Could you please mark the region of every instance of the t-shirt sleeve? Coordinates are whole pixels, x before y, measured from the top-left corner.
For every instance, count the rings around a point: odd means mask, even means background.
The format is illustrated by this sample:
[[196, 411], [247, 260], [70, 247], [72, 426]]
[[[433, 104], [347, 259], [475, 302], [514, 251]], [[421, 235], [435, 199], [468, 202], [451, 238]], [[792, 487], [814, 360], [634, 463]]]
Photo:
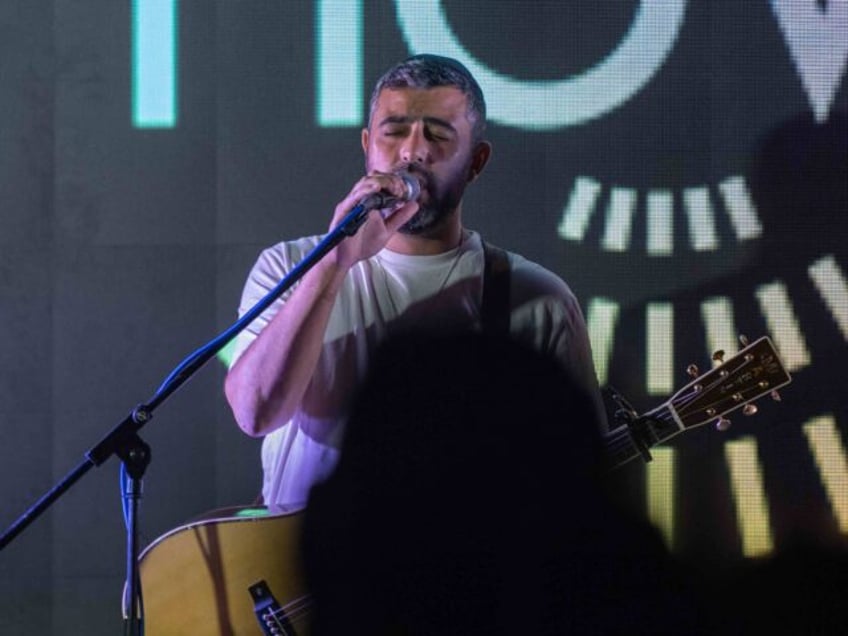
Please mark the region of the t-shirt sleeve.
[[[285, 242], [262, 251], [251, 269], [243, 288], [238, 313], [239, 319], [252, 309], [273, 290], [292, 268], [300, 255], [292, 252], [300, 252]], [[275, 300], [271, 305], [240, 332], [235, 341], [230, 364], [232, 366], [241, 355], [276, 314], [292, 290], [288, 290], [282, 297]]]
[[566, 283], [560, 278], [542, 267], [519, 258], [519, 263], [513, 268], [511, 329], [523, 340], [530, 342], [534, 347], [555, 357], [592, 399], [602, 432], [608, 430], [607, 416], [597, 378], [587, 326], [578, 300]]

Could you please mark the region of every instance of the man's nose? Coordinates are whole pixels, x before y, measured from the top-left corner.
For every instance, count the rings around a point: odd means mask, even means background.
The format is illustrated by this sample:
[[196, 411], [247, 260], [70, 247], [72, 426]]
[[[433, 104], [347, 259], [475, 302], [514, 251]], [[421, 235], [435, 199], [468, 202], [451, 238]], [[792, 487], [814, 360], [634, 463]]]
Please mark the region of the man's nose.
[[425, 163], [429, 158], [429, 144], [421, 131], [413, 129], [404, 141], [401, 151], [401, 159], [406, 163]]

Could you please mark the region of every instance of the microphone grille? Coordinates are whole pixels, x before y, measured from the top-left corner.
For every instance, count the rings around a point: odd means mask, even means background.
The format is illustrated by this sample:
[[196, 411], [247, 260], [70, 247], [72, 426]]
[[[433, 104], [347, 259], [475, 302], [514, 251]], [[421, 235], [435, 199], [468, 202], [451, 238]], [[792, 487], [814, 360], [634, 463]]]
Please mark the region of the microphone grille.
[[405, 171], [398, 173], [398, 174], [403, 180], [406, 186], [406, 194], [404, 198], [407, 201], [417, 200], [421, 192], [421, 186], [420, 182], [416, 177]]

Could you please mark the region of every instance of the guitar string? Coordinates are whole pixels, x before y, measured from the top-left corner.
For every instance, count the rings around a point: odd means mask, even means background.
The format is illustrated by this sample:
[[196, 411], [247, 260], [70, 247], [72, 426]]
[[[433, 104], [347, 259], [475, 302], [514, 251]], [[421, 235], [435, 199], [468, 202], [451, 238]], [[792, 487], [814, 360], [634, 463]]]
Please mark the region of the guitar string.
[[[607, 433], [604, 440], [608, 454], [613, 466], [620, 466], [635, 457], [638, 447], [631, 430], [626, 424]], [[680, 407], [684, 408], [700, 397], [702, 390], [688, 395], [671, 400], [645, 414], [666, 425], [672, 424], [676, 427], [680, 427], [679, 418], [686, 419], [687, 415], [679, 413]], [[718, 421], [725, 415], [754, 401], [768, 392], [777, 390], [779, 385], [768, 387], [758, 394], [735, 403], [728, 409], [719, 408], [714, 415], [710, 415], [708, 419], [714, 418]], [[705, 413], [708, 409], [720, 404], [722, 400], [715, 400], [700, 407]], [[681, 432], [707, 422], [703, 421], [688, 426], [684, 424], [682, 429], [676, 432]], [[678, 418], [673, 416], [668, 407], [671, 403], [678, 412]], [[660, 443], [672, 437], [675, 433], [655, 442]], [[621, 458], [622, 453], [628, 454]]]
[[[727, 376], [720, 377], [705, 387], [702, 381], [699, 390], [692, 390], [683, 396], [675, 396], [665, 403], [646, 413], [644, 417], [652, 417], [665, 424], [674, 423], [679, 425], [680, 411], [704, 394], [713, 390], [715, 386], [726, 380]], [[633, 446], [632, 436], [628, 434], [628, 428], [624, 426], [615, 429], [607, 434], [605, 442], [613, 453]], [[719, 417], [760, 397], [770, 390], [776, 390], [777, 386], [771, 387], [750, 398], [741, 400], [730, 409], [724, 410], [720, 416], [718, 412], [712, 417]], [[741, 359], [741, 352], [738, 360], [741, 364], [730, 371], [729, 375], [736, 375], [749, 364], [751, 359]], [[704, 413], [722, 402], [720, 400], [714, 400], [701, 407]], [[725, 370], [732, 361], [724, 363]], [[698, 386], [695, 380], [691, 387]], [[736, 392], [741, 395], [742, 390]], [[715, 373], [715, 369], [710, 373]]]
[[310, 604], [305, 606], [288, 611], [283, 608], [272, 610], [271, 615], [277, 620], [281, 618], [286, 620], [293, 621], [297, 620], [307, 614], [311, 608]]
[[[667, 407], [671, 406], [677, 411], [688, 406], [702, 395], [711, 391], [722, 380], [718, 380], [698, 391], [691, 391], [686, 394], [670, 400], [666, 403], [646, 413], [645, 416], [651, 416], [665, 424], [676, 422], [676, 419]], [[607, 441], [611, 451], [615, 452], [632, 447], [633, 441], [624, 429], [624, 434], [614, 434], [621, 429], [611, 431]], [[714, 400], [701, 407], [704, 412], [720, 403], [722, 400]], [[741, 401], [733, 408], [737, 408], [757, 397]]]
[[[271, 613], [262, 617], [264, 624], [274, 629], [274, 633], [283, 636], [296, 636], [295, 626], [302, 624], [307, 617], [305, 613], [301, 612], [299, 616], [285, 616], [281, 619], [276, 615], [282, 612], [273, 609]], [[285, 626], [289, 625], [291, 630]]]
[[[711, 391], [711, 387], [707, 387], [704, 391], [694, 392], [670, 401], [671, 405], [678, 411], [682, 408], [690, 405], [693, 401], [697, 400], [702, 393]], [[666, 408], [665, 404], [645, 414], [651, 416], [664, 424], [677, 423], [677, 419]], [[612, 450], [620, 450], [631, 446], [632, 442], [627, 435], [610, 436], [609, 443]], [[717, 409], [716, 414], [708, 417], [719, 417], [748, 403], [764, 394], [769, 390], [775, 390], [771, 388], [768, 388], [759, 395], [752, 398], [744, 399], [733, 405], [733, 408], [725, 410], [721, 409]], [[700, 409], [705, 413], [711, 408], [715, 407], [720, 404], [723, 400], [716, 399], [703, 405]], [[717, 410], [722, 410], [721, 415]]]
[[264, 617], [269, 617], [278, 620], [281, 618], [285, 620], [295, 618], [302, 614], [306, 613], [306, 610], [310, 608], [310, 604], [305, 604], [299, 607], [295, 607], [288, 609], [295, 603], [290, 603], [284, 607], [270, 608], [266, 614], [263, 614]]
[[[679, 402], [683, 407], [687, 406], [693, 401], [697, 399], [699, 395], [712, 391], [717, 385], [726, 380], [731, 375], [738, 375], [743, 369], [749, 365], [750, 361], [745, 361], [737, 367], [731, 370], [726, 377], [720, 378], [706, 386], [702, 385], [701, 391], [691, 392], [677, 401], [673, 399], [668, 402], [672, 403]], [[775, 391], [781, 386], [778, 382], [773, 385], [764, 387], [759, 393], [750, 398], [740, 400], [734, 407], [742, 406], [762, 396], [771, 391]], [[704, 411], [719, 404], [722, 400], [715, 400], [703, 406]], [[746, 389], [743, 388], [735, 393], [741, 394]], [[729, 409], [726, 413], [734, 409]]]
[[305, 616], [309, 611], [313, 604], [311, 597], [307, 595], [293, 601], [278, 609], [272, 609], [270, 614], [276, 621], [280, 616], [290, 621], [296, 620]]

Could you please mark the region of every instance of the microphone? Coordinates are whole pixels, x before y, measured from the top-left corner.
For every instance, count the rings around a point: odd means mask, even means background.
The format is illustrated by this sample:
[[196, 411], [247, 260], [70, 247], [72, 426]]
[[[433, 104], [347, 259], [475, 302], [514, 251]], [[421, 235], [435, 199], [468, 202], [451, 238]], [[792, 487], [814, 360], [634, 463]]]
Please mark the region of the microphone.
[[359, 203], [357, 207], [363, 212], [367, 212], [376, 209], [380, 209], [391, 208], [400, 203], [405, 203], [416, 199], [420, 196], [421, 190], [421, 185], [418, 179], [404, 170], [395, 174], [403, 180], [405, 186], [405, 190], [402, 196], [397, 196], [391, 193], [382, 191], [370, 194], [363, 198]]

